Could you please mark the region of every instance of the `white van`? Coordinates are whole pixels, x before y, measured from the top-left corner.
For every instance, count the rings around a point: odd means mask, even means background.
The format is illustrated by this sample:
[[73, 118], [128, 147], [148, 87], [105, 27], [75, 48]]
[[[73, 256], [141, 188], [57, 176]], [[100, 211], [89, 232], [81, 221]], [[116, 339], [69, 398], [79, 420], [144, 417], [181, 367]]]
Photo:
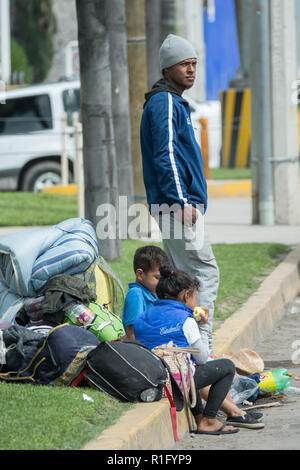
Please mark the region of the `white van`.
[[67, 112], [66, 147], [69, 160], [70, 176], [71, 181], [73, 168], [74, 150], [72, 119], [73, 112], [80, 112], [80, 81], [63, 81], [52, 84], [29, 85], [6, 91], [5, 98], [0, 104], [0, 190], [16, 190], [40, 192], [43, 187], [61, 183], [61, 173], [60, 162], [62, 150], [62, 115]]

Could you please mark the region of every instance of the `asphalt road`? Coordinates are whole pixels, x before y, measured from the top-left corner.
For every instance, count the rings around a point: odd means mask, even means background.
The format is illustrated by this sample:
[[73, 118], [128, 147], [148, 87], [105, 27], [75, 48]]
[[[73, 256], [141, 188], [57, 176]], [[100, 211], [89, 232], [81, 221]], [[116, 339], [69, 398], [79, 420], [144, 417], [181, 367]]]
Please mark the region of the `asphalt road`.
[[[255, 405], [280, 403], [280, 406], [261, 409], [264, 415], [265, 428], [259, 430], [241, 429], [237, 434], [222, 436], [211, 436], [190, 434], [175, 445], [174, 450], [178, 451], [183, 450], [294, 450], [300, 450], [300, 395], [288, 396], [281, 399], [269, 398], [256, 400]], [[300, 381], [295, 380], [300, 376], [300, 294], [292, 305], [287, 306], [285, 315], [278, 325], [271, 331], [267, 333], [265, 339], [252, 348], [264, 359], [265, 370], [269, 369], [286, 368], [292, 374], [291, 385], [300, 389]], [[224, 415], [220, 419], [224, 419]]]

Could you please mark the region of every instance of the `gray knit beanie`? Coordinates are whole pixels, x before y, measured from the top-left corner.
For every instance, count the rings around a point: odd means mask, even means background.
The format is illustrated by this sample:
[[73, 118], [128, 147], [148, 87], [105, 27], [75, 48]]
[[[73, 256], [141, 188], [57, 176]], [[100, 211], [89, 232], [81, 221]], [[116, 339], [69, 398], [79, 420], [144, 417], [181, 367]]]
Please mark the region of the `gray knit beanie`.
[[169, 34], [162, 44], [159, 51], [159, 56], [160, 70], [170, 67], [187, 59], [193, 58], [197, 58], [197, 55], [192, 45], [185, 39], [177, 35]]

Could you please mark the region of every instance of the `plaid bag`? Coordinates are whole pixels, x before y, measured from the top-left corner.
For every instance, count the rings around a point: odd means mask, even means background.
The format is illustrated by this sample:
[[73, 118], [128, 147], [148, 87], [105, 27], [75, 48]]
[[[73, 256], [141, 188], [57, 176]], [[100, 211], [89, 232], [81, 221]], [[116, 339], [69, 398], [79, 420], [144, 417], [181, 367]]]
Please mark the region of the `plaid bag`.
[[[169, 366], [172, 375], [178, 384], [186, 402], [192, 409], [196, 404], [196, 393], [193, 375], [193, 366], [187, 353], [198, 353], [200, 350], [189, 347], [178, 347], [171, 342], [167, 344], [160, 345], [152, 349], [153, 352], [163, 359]], [[169, 376], [165, 386], [170, 394], [172, 394], [172, 390]], [[191, 401], [189, 394], [190, 390], [192, 398]], [[164, 396], [166, 396], [168, 392], [164, 391]]]

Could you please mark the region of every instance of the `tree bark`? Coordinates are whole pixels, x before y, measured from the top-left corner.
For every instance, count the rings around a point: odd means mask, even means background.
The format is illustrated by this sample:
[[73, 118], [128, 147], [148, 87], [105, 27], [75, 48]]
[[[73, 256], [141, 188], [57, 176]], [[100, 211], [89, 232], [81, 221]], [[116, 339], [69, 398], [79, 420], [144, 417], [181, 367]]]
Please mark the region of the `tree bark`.
[[[117, 167], [112, 112], [112, 99], [109, 38], [108, 27], [108, 9], [110, 5], [110, 0], [76, 0], [80, 62], [81, 98], [81, 104], [83, 135], [83, 148], [85, 191], [85, 217], [93, 223], [96, 229], [99, 241], [99, 250], [101, 255], [109, 261], [121, 256], [121, 246], [118, 234], [118, 184]], [[102, 233], [99, 239], [98, 223], [101, 212], [106, 207], [111, 208], [113, 217], [108, 220], [107, 227], [108, 236], [105, 240]]]
[[147, 59], [147, 77], [148, 89], [150, 89], [156, 81], [160, 79], [162, 76], [159, 66], [159, 51], [161, 44], [161, 0], [146, 0], [146, 33], [147, 39], [146, 43]]
[[134, 192], [136, 201], [144, 201], [146, 198], [145, 189], [143, 181], [142, 161], [140, 145], [140, 123], [143, 109], [144, 99], [144, 95], [147, 90], [147, 75], [146, 52], [146, 37], [145, 14], [145, 0], [126, 0], [127, 38], [128, 64], [129, 75], [130, 105], [131, 127], [132, 161], [133, 166]]
[[146, 46], [147, 56], [147, 80], [148, 88], [150, 89], [156, 81], [160, 79], [162, 76], [159, 66], [159, 51], [161, 44], [169, 33], [174, 33], [175, 29], [175, 0], [145, 0], [146, 12], [146, 30], [147, 42]]
[[127, 197], [128, 208], [134, 201], [133, 186], [133, 179], [131, 155], [131, 131], [130, 114], [129, 91], [129, 83], [127, 59], [127, 46], [126, 23], [125, 0], [110, 0], [110, 5], [107, 19], [110, 50], [110, 55], [112, 86], [112, 101], [113, 117], [115, 136], [115, 141], [118, 169], [118, 175], [119, 195]]

